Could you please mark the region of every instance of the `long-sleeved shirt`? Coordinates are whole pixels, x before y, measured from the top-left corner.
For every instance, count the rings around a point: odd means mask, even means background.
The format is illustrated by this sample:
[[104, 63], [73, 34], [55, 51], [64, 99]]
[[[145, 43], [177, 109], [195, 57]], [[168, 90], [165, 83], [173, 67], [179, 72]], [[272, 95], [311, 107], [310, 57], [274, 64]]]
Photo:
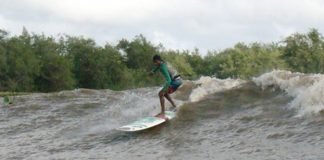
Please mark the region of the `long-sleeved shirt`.
[[159, 65], [161, 66], [157, 66], [156, 68], [153, 69], [154, 74], [158, 69], [160, 71], [165, 78], [166, 79], [166, 83], [164, 85], [162, 90], [165, 91], [167, 91], [169, 86], [170, 86], [170, 85], [172, 81], [169, 71], [165, 63], [164, 62]]

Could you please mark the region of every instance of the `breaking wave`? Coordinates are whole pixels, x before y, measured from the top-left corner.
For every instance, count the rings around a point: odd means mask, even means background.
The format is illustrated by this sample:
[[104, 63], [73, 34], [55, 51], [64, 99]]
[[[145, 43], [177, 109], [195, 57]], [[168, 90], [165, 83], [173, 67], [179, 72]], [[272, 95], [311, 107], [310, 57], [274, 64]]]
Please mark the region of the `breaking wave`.
[[208, 95], [214, 94], [214, 93], [228, 90], [239, 86], [243, 84], [245, 81], [238, 79], [220, 79], [213, 77], [204, 76], [199, 79], [199, 80], [192, 82], [198, 87], [194, 89], [193, 89], [189, 97], [189, 101], [192, 102], [196, 102], [201, 100]]
[[267, 88], [280, 89], [286, 92], [290, 96], [294, 98], [289, 105], [292, 108], [297, 109], [298, 113], [297, 117], [298, 116], [308, 115], [313, 114], [318, 114], [324, 110], [324, 75], [320, 74], [312, 74], [294, 73], [289, 71], [279, 70], [275, 70], [264, 74], [257, 78], [253, 78], [253, 82], [255, 82], [259, 87], [260, 85], [263, 89]]

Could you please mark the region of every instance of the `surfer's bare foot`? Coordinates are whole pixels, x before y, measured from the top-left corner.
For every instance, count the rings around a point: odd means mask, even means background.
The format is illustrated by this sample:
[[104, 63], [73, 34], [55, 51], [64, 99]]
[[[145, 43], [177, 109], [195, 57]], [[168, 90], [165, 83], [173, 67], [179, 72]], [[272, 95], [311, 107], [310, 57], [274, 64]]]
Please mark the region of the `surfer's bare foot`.
[[164, 112], [161, 112], [155, 116], [159, 117], [162, 117], [166, 114]]
[[161, 112], [162, 113], [160, 113], [155, 117], [163, 118], [161, 119], [166, 119], [166, 118], [165, 114]]

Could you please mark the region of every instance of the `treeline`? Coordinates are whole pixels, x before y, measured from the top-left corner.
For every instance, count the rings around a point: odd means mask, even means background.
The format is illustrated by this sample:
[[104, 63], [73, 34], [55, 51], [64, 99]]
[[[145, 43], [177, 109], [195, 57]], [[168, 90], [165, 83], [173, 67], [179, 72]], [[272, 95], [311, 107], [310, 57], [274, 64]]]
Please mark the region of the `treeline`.
[[183, 51], [166, 49], [161, 45], [155, 45], [148, 41], [141, 35], [137, 36], [132, 40], [121, 39], [115, 46], [107, 43], [103, 46], [97, 45], [93, 39], [81, 37], [75, 37], [67, 35], [57, 37], [47, 36], [43, 34], [38, 34], [30, 33], [24, 28], [21, 35], [15, 36], [10, 36], [7, 31], [0, 30], [0, 91], [22, 91], [27, 92], [32, 91], [49, 92], [76, 88], [111, 89], [118, 90], [139, 87], [150, 86], [154, 86], [160, 83], [164, 79], [157, 77], [148, 77], [147, 74], [152, 68], [152, 55], [159, 54], [167, 61], [186, 79], [194, 79], [202, 75], [215, 76], [222, 78], [226, 78], [230, 77], [247, 79], [252, 77], [274, 69], [285, 69], [307, 73], [324, 73], [324, 40], [322, 35], [315, 29], [311, 29], [308, 33], [304, 34], [296, 33], [286, 38], [281, 42], [269, 44], [255, 43], [250, 44], [238, 43], [233, 48], [229, 48], [222, 51], [211, 51], [205, 56], [201, 56], [198, 49], [191, 51]]

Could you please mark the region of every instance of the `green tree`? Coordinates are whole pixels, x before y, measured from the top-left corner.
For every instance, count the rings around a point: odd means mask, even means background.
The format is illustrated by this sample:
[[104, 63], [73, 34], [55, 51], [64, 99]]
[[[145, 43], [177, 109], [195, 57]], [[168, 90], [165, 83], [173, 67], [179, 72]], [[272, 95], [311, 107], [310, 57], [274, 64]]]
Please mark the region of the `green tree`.
[[127, 72], [127, 68], [126, 67], [124, 58], [121, 54], [116, 47], [111, 46], [110, 44], [106, 44], [104, 48], [102, 49], [101, 50], [99, 54], [100, 58], [98, 62], [100, 64], [99, 68], [101, 68], [101, 73], [97, 74], [98, 77], [96, 79], [100, 80], [99, 84], [101, 85], [97, 87], [103, 88], [118, 89], [124, 89], [130, 84], [127, 84], [127, 83], [131, 77], [128, 76], [126, 72]]
[[284, 42], [283, 54], [283, 58], [289, 66], [293, 71], [297, 71], [305, 73], [322, 73], [324, 65], [323, 61], [324, 57], [323, 42], [323, 36], [315, 29], [311, 29], [310, 33], [304, 34], [296, 33], [291, 36], [287, 37]]
[[155, 46], [148, 41], [146, 39], [143, 35], [138, 35], [140, 36], [136, 36], [134, 40], [130, 42], [129, 43], [126, 39], [120, 41], [117, 47], [122, 50], [126, 53], [126, 57], [127, 67], [133, 69], [144, 69], [148, 70], [151, 68], [152, 62], [152, 58], [155, 54], [159, 54], [159, 47]]
[[35, 78], [35, 82], [37, 85], [37, 90], [44, 92], [55, 91], [66, 89], [70, 89], [74, 88], [74, 78], [72, 72], [72, 64], [70, 60], [64, 56], [61, 44], [57, 43], [53, 37], [46, 37], [43, 35], [33, 35], [33, 48], [36, 55], [39, 61], [39, 66], [40, 70], [39, 74]]
[[[204, 61], [200, 54], [198, 49], [196, 48], [193, 52], [189, 53], [191, 52], [183, 52], [183, 53], [185, 57], [185, 59], [190, 65], [193, 70], [193, 72], [197, 75], [202, 75], [204, 74], [206, 69], [205, 67], [207, 67], [204, 63]], [[192, 77], [195, 78], [197, 77]]]
[[168, 50], [170, 51], [164, 52], [163, 52], [162, 56], [165, 57], [166, 61], [172, 66], [169, 67], [173, 67], [173, 69], [177, 71], [181, 76], [183, 78], [188, 78], [195, 77], [196, 74], [190, 64], [187, 60], [187, 59], [186, 55], [182, 53], [183, 52]]
[[7, 63], [6, 46], [7, 37], [8, 33], [5, 31], [0, 29], [0, 91], [8, 90], [7, 89], [7, 84], [8, 78], [9, 78], [7, 74], [8, 70]]
[[99, 48], [92, 39], [86, 39], [82, 37], [69, 37], [68, 35], [66, 43], [67, 58], [68, 56], [73, 62], [73, 72], [75, 76], [76, 84], [77, 87], [82, 88], [99, 88], [97, 82], [98, 79], [96, 79], [98, 74], [102, 76], [101, 69], [98, 65], [101, 65], [97, 62], [100, 61]]
[[246, 45], [243, 43], [238, 43], [233, 48], [229, 48], [223, 51], [219, 52], [210, 52], [204, 59], [207, 72], [208, 75], [215, 75], [220, 78], [236, 77], [246, 79], [250, 78], [257, 75], [273, 69], [284, 68], [285, 64], [283, 60], [281, 60], [281, 54], [280, 50], [278, 46], [274, 44], [264, 44], [254, 43], [250, 45]]
[[24, 27], [22, 35], [15, 37], [10, 38], [7, 42], [6, 49], [6, 59], [7, 69], [6, 76], [9, 78], [6, 85], [8, 90], [15, 91], [31, 91], [35, 88], [34, 83], [34, 76], [39, 74], [38, 61], [35, 55], [31, 46], [32, 40], [30, 35]]

